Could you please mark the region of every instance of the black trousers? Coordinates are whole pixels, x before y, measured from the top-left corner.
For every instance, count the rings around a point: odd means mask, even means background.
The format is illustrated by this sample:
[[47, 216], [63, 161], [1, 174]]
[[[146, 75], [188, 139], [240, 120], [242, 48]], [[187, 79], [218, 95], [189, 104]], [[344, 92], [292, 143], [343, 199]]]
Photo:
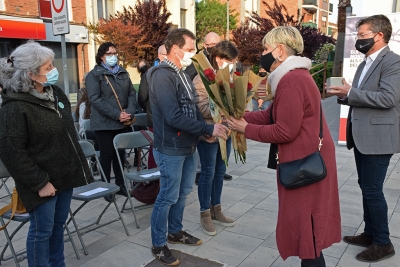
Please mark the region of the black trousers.
[[326, 267], [325, 260], [322, 251], [321, 251], [320, 255], [321, 256], [315, 259], [307, 259], [301, 260], [301, 267]]
[[[115, 177], [115, 184], [121, 187], [125, 187], [122, 173], [115, 150], [113, 144], [113, 140], [116, 135], [122, 133], [126, 133], [130, 131], [131, 127], [127, 127], [122, 129], [116, 130], [105, 130], [95, 131], [96, 134], [100, 152], [100, 163], [105, 175], [108, 182], [110, 182], [111, 166], [112, 165]], [[122, 164], [124, 164], [125, 160], [125, 151], [120, 149], [119, 154]]]

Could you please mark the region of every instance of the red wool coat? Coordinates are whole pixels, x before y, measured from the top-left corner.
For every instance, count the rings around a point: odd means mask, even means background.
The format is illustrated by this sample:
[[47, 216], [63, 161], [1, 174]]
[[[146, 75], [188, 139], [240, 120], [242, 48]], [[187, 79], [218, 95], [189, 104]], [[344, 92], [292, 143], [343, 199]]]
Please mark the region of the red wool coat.
[[[285, 261], [289, 256], [298, 256], [302, 259], [312, 259], [319, 256], [322, 250], [341, 240], [341, 224], [338, 189], [337, 170], [335, 155], [335, 147], [326, 122], [323, 115], [323, 145], [321, 149], [321, 153], [327, 168], [327, 177], [320, 182], [297, 189], [287, 190], [278, 182], [278, 191], [279, 207], [276, 234], [277, 245], [281, 256]], [[278, 144], [279, 158], [281, 163], [300, 159], [318, 150], [319, 132], [320, 96], [318, 88], [307, 69], [296, 69], [284, 75], [278, 84], [273, 105], [273, 117], [275, 124], [270, 124], [270, 109], [263, 111], [247, 113], [244, 118], [248, 123], [245, 130], [246, 138], [261, 142]]]

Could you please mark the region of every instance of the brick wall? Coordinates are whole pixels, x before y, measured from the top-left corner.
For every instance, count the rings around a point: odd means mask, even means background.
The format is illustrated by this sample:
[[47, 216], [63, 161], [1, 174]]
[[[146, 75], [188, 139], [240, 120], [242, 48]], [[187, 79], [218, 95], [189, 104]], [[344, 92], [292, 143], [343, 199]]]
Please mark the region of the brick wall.
[[[286, 8], [289, 15], [294, 15], [295, 19], [297, 19], [298, 15], [298, 11], [299, 7], [298, 4], [298, 0], [277, 0], [278, 5], [279, 4], [283, 4]], [[266, 8], [266, 7], [267, 6], [263, 5], [262, 0], [260, 0], [260, 16], [266, 18], [267, 16], [265, 12]], [[273, 1], [267, 1], [267, 3], [271, 6], [273, 6]]]
[[[79, 76], [79, 83], [81, 88], [83, 85], [82, 81], [84, 76], [84, 73], [90, 71], [89, 67], [88, 50], [88, 44], [79, 44], [77, 47], [77, 60]], [[72, 0], [72, 14], [73, 22], [80, 25], [85, 24], [87, 23], [86, 10], [86, 1], [84, 0]], [[83, 48], [83, 56], [82, 53], [82, 46]]]
[[[279, 4], [284, 4], [287, 9], [288, 13], [291, 15], [295, 15], [295, 18], [297, 18], [298, 12], [298, 0], [277, 0], [278, 5]], [[233, 13], [237, 13], [238, 15], [237, 19], [238, 21], [238, 27], [240, 24], [241, 2], [241, 0], [229, 0], [229, 7], [232, 12]], [[260, 2], [259, 13], [261, 17], [267, 17], [266, 12], [265, 14], [266, 7], [262, 2], [262, 0], [260, 0]], [[268, 1], [269, 5], [273, 5], [273, 1], [266, 0]], [[221, 3], [226, 4], [226, 0], [220, 0]], [[245, 16], [248, 16], [247, 12]], [[252, 10], [248, 10], [246, 11], [250, 11]]]
[[6, 14], [12, 16], [31, 17], [35, 17], [36, 19], [39, 15], [39, 5], [38, 0], [4, 0], [4, 6], [5, 4], [6, 11], [0, 11], [0, 14]]
[[[19, 17], [40, 18], [39, 4], [39, 0], [4, 0], [6, 11], [0, 11], [0, 14]], [[90, 71], [89, 67], [88, 52], [87, 44], [79, 44], [76, 51], [77, 57], [77, 61], [79, 76], [79, 83], [82, 87], [82, 80], [85, 72]], [[71, 24], [75, 24], [80, 25], [87, 23], [86, 10], [86, 0], [72, 0], [68, 2], [73, 5], [71, 6], [72, 12], [72, 19]], [[82, 46], [84, 52], [82, 55]]]

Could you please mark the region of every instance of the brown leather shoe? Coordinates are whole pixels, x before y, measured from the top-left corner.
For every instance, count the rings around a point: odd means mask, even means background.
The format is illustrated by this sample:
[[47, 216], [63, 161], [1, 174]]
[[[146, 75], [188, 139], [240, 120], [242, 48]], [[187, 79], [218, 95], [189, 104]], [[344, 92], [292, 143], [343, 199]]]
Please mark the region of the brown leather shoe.
[[369, 247], [373, 242], [373, 237], [364, 233], [362, 233], [356, 236], [345, 236], [343, 237], [343, 241], [349, 244], [359, 246], [365, 247]]
[[393, 246], [392, 243], [388, 243], [390, 244], [383, 245], [373, 244], [367, 248], [367, 249], [360, 253], [356, 256], [356, 259], [363, 262], [377, 262], [395, 255], [395, 251]]

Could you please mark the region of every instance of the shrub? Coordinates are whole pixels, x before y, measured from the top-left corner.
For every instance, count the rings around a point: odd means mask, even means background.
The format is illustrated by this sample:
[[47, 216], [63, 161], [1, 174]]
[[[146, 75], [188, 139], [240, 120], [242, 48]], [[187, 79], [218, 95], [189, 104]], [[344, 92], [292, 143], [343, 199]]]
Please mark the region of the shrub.
[[[313, 76], [313, 78], [318, 87], [320, 91], [321, 93], [324, 87], [324, 79], [323, 81], [324, 75], [324, 71], [321, 71]], [[333, 62], [327, 62], [326, 78], [332, 77], [331, 76], [332, 74]], [[311, 74], [315, 73], [324, 68], [324, 64], [315, 64], [316, 67], [313, 67], [310, 71]], [[317, 66], [318, 65], [320, 66]]]

